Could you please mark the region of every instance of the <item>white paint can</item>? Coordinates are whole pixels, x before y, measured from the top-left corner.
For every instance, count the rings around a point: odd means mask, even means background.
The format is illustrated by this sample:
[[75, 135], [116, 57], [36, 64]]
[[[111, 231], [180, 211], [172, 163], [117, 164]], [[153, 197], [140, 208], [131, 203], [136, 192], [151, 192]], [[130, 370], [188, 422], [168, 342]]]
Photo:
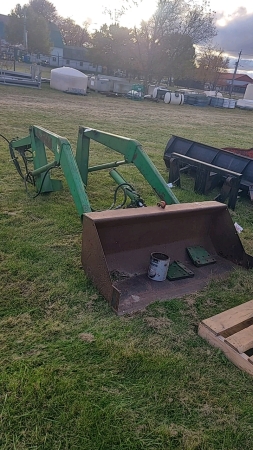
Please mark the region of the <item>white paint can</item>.
[[167, 255], [162, 253], [154, 252], [155, 253], [151, 253], [150, 260], [150, 264], [148, 270], [148, 277], [153, 280], [156, 281], [164, 281], [166, 278], [169, 266], [170, 259]]

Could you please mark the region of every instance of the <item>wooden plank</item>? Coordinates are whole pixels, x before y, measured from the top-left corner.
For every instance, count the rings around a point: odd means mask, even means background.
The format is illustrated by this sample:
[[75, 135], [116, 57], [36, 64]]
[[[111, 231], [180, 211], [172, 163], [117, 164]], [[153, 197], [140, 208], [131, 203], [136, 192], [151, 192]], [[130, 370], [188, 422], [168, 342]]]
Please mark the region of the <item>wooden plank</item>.
[[221, 349], [227, 358], [233, 362], [237, 367], [243, 370], [253, 376], [253, 357], [248, 358], [244, 353], [240, 354], [226, 343], [222, 337], [218, 336], [202, 323], [199, 324], [198, 334], [207, 341], [213, 346]]
[[202, 322], [204, 324], [216, 333], [218, 334], [224, 331], [232, 328], [253, 318], [253, 299], [251, 301], [225, 311], [212, 317], [207, 319]]
[[253, 356], [252, 356], [248, 358], [249, 364], [250, 362], [253, 366]]
[[253, 348], [253, 325], [252, 325], [236, 333], [225, 339], [225, 342], [231, 346], [233, 348], [240, 353], [242, 353], [252, 348]]

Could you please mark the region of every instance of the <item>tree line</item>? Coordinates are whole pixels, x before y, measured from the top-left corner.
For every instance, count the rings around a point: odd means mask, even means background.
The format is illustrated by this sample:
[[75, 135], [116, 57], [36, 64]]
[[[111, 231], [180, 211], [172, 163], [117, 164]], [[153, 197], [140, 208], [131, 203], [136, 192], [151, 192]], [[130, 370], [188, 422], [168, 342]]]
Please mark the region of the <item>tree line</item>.
[[129, 4], [130, 0], [125, 0], [110, 24], [105, 24], [93, 32], [88, 32], [88, 23], [84, 23], [82, 27], [70, 18], [61, 17], [53, 4], [47, 0], [29, 0], [29, 3], [23, 6], [19, 4], [11, 11], [7, 28], [7, 40], [13, 44], [19, 44], [24, 42], [24, 28], [28, 32], [27, 49], [30, 53], [36, 53], [49, 54], [52, 45], [50, 41], [49, 24], [55, 24], [61, 33], [65, 45], [89, 48], [89, 59], [92, 63], [106, 67], [107, 74], [113, 74], [117, 68], [133, 76], [140, 74], [146, 82], [155, 80], [160, 81], [164, 76], [168, 80], [183, 78], [192, 78], [215, 85], [220, 72], [224, 71], [228, 68], [229, 60], [224, 55], [223, 50], [214, 48], [211, 43], [216, 34], [215, 15], [210, 9], [207, 1], [203, 0], [201, 4], [185, 0], [158, 0], [155, 12], [148, 21], [142, 21], [139, 27], [128, 28], [120, 25], [117, 19], [123, 14]]

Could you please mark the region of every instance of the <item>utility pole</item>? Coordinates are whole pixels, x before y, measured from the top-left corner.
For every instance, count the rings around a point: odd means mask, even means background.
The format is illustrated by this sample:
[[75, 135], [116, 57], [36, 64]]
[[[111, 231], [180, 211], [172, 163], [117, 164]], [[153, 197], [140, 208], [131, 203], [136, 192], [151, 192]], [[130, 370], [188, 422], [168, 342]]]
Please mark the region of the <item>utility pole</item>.
[[238, 59], [235, 64], [235, 67], [232, 79], [232, 83], [231, 83], [229, 96], [231, 99], [231, 97], [233, 90], [234, 82], [238, 67], [242, 51], [242, 49], [239, 53]]
[[27, 32], [26, 23], [27, 21], [26, 8], [24, 5], [24, 22], [23, 39], [23, 44], [26, 51], [27, 51], [28, 44], [27, 39]]

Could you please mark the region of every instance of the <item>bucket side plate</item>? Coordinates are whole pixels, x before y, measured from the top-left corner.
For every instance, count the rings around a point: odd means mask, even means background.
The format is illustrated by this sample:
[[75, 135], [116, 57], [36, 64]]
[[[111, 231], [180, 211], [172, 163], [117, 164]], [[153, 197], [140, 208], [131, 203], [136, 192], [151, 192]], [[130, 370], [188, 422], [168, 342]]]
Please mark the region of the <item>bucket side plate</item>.
[[[84, 215], [83, 222], [82, 262], [85, 271], [109, 303], [118, 314], [123, 314], [142, 309], [150, 303], [159, 300], [167, 300], [192, 293], [204, 287], [213, 278], [223, 276], [237, 265], [249, 268], [253, 266], [253, 258], [246, 254], [234, 226], [226, 205], [215, 202], [203, 202], [199, 203], [168, 205], [164, 210], [157, 207], [88, 213]], [[150, 280], [147, 274], [150, 256], [154, 252], [164, 253], [169, 256], [171, 261], [178, 260], [194, 272], [194, 277], [190, 279], [158, 282]], [[209, 266], [196, 268], [191, 262], [186, 249], [195, 246], [201, 246], [218, 262]]]

